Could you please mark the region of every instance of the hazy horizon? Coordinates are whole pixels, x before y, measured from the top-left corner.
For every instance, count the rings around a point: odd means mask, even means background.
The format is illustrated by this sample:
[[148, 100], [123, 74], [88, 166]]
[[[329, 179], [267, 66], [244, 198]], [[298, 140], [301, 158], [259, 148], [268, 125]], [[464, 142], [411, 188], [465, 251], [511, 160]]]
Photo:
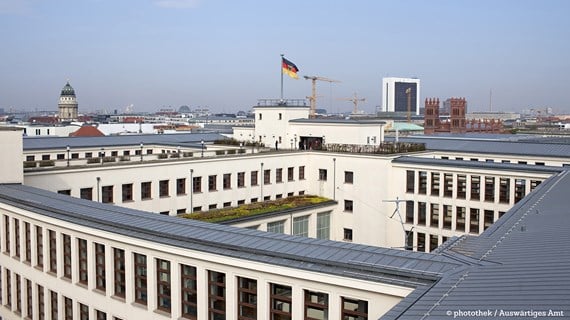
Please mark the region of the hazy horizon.
[[284, 77], [284, 98], [301, 99], [311, 94], [311, 81], [302, 79], [302, 75], [319, 76], [337, 80], [342, 83], [318, 82], [318, 107], [333, 112], [351, 111], [352, 103], [340, 99], [352, 97], [355, 92], [367, 101], [358, 106], [366, 112], [373, 112], [381, 102], [381, 77], [418, 77], [421, 81], [421, 99], [436, 97], [444, 100], [450, 97], [466, 97], [470, 111], [488, 111], [492, 91], [492, 111], [518, 111], [522, 109], [551, 107], [555, 112], [570, 113], [567, 76], [570, 72], [570, 18], [570, 2], [562, 0], [411, 1], [289, 1], [285, 4], [272, 1], [170, 0], [86, 0], [80, 1], [0, 0], [0, 34], [4, 49], [0, 52], [0, 108], [56, 110], [60, 91], [68, 80], [76, 92], [80, 112], [99, 110], [122, 110], [133, 103], [135, 112], [151, 112], [169, 106], [176, 109], [181, 105], [209, 107], [213, 113], [247, 111], [261, 98], [280, 98], [280, 53], [299, 67], [300, 80]]

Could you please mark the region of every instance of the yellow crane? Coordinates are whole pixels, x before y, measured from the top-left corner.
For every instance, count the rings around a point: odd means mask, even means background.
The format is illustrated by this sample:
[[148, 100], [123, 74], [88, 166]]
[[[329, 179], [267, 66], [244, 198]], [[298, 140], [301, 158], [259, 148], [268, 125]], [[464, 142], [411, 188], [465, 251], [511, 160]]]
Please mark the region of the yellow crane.
[[304, 78], [308, 80], [312, 80], [312, 92], [311, 96], [306, 97], [309, 99], [310, 105], [310, 115], [309, 113], [310, 118], [314, 118], [315, 117], [316, 107], [317, 94], [316, 93], [316, 81], [323, 81], [331, 83], [340, 83], [341, 81], [330, 79], [324, 77], [316, 76], [304, 76]]
[[358, 98], [357, 93], [354, 93], [354, 96], [351, 98], [339, 98], [339, 100], [351, 101], [353, 104], [354, 105], [352, 114], [357, 114], [358, 112], [358, 103], [366, 101], [366, 98]]

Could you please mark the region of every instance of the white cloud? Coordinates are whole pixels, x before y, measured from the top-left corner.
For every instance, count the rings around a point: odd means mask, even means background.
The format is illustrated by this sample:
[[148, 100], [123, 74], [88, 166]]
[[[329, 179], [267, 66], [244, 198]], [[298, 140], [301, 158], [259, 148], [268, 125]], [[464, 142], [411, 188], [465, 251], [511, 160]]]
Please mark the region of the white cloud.
[[194, 8], [198, 6], [199, 2], [199, 0], [158, 0], [154, 2], [157, 6], [165, 8]]

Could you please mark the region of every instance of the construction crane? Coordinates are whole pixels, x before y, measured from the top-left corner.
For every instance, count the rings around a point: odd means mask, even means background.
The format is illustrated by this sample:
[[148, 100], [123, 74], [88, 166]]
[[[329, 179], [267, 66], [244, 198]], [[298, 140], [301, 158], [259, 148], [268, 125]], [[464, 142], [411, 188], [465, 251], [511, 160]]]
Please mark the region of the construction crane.
[[354, 96], [351, 98], [339, 98], [339, 100], [351, 101], [353, 104], [354, 105], [352, 114], [357, 114], [358, 112], [358, 103], [366, 101], [366, 98], [358, 98], [357, 93], [354, 93]]
[[304, 76], [304, 78], [308, 80], [312, 80], [312, 92], [311, 96], [307, 97], [309, 99], [310, 105], [310, 115], [309, 113], [310, 118], [314, 118], [315, 117], [316, 107], [316, 101], [317, 97], [316, 90], [316, 81], [323, 81], [331, 83], [340, 83], [341, 81], [330, 79], [324, 77], [316, 76]]

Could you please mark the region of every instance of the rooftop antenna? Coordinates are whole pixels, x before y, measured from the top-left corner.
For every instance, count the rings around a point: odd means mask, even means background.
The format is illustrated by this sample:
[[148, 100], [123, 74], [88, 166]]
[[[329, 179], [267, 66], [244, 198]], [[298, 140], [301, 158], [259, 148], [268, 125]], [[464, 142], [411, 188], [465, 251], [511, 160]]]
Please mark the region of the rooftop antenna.
[[412, 230], [413, 230], [413, 226], [411, 230], [410, 228], [410, 233], [407, 233], [404, 224], [404, 222], [400, 213], [399, 206], [401, 202], [406, 202], [406, 200], [400, 200], [397, 196], [395, 200], [384, 200], [381, 202], [390, 203], [395, 203], [396, 207], [394, 211], [390, 217], [388, 218], [392, 219], [397, 213], [404, 235], [404, 250], [405, 250], [412, 249], [408, 247], [408, 237]]

